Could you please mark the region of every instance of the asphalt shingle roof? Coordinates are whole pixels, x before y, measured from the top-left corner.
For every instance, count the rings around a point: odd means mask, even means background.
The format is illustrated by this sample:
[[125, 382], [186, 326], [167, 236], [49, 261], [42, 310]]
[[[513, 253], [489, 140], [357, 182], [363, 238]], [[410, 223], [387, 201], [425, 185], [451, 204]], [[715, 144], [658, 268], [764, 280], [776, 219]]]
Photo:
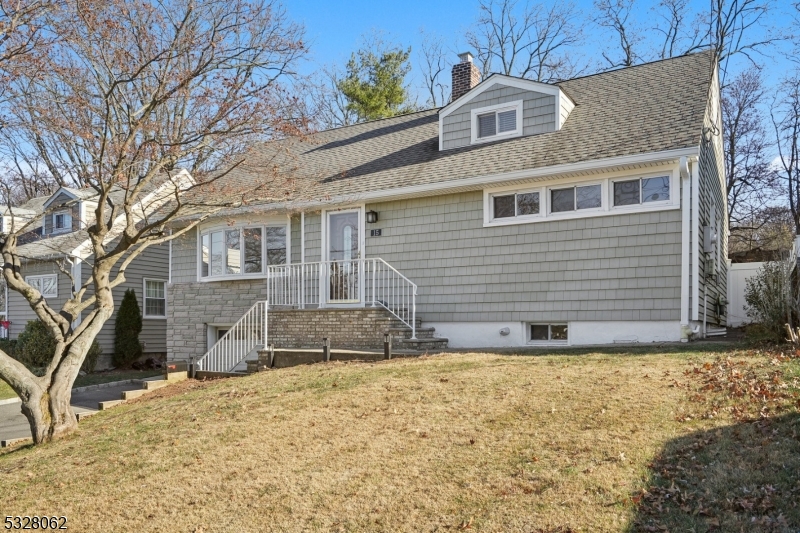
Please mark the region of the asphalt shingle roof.
[[[434, 183], [584, 161], [694, 147], [699, 144], [713, 70], [712, 54], [704, 52], [570, 80], [558, 84], [576, 105], [560, 131], [442, 151], [438, 148], [438, 113], [436, 109], [319, 132], [302, 141], [265, 143], [253, 149], [243, 170], [234, 171], [226, 179], [240, 190], [254, 188], [263, 182], [256, 169], [274, 165], [277, 157], [283, 165], [296, 167], [297, 175], [313, 183], [309, 197], [319, 198], [352, 196], [371, 191]], [[275, 147], [287, 150], [293, 156], [281, 159]]]

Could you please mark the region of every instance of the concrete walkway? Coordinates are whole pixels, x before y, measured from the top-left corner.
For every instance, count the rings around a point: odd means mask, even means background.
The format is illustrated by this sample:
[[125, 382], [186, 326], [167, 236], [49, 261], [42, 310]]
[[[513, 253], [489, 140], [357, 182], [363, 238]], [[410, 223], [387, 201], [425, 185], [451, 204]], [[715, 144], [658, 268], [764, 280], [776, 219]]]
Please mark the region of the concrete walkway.
[[[73, 393], [71, 403], [74, 412], [97, 411], [99, 401], [119, 400], [123, 391], [138, 390], [142, 385], [138, 382], [102, 388], [94, 390]], [[0, 405], [0, 441], [30, 437], [31, 433], [27, 419], [21, 412], [21, 402]]]

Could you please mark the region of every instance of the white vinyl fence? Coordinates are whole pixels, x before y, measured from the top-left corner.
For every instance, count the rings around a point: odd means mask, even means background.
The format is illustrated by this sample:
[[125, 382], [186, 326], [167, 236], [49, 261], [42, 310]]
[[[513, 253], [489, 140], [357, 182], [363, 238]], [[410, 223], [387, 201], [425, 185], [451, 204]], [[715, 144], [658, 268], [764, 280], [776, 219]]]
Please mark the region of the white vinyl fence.
[[749, 322], [745, 309], [745, 296], [746, 280], [755, 275], [758, 271], [765, 263], [761, 262], [753, 262], [751, 263], [737, 263], [729, 265], [728, 272], [728, 302], [727, 325], [730, 327], [738, 327]]

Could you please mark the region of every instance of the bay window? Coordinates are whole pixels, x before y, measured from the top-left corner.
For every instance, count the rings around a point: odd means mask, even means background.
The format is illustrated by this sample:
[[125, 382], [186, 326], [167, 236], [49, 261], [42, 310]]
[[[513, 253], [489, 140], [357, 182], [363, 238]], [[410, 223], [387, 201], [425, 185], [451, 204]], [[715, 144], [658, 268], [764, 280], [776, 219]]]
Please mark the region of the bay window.
[[210, 229], [201, 233], [200, 242], [200, 278], [210, 278], [251, 277], [265, 274], [265, 266], [287, 263], [287, 226], [281, 226], [248, 226], [233, 228]]

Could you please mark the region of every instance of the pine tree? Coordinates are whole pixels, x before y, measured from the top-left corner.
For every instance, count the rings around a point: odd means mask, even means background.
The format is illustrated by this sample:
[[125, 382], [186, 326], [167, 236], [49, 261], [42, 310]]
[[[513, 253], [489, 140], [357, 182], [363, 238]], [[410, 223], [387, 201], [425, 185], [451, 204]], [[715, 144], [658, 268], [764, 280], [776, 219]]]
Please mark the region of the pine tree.
[[409, 96], [404, 83], [405, 77], [412, 68], [408, 62], [411, 49], [390, 48], [380, 43], [371, 47], [363, 48], [352, 55], [346, 67], [346, 77], [337, 82], [337, 89], [346, 97], [348, 110], [356, 114], [359, 122], [389, 117], [414, 111], [416, 107], [409, 102]]
[[117, 314], [115, 325], [115, 339], [113, 361], [115, 367], [127, 367], [142, 356], [143, 347], [138, 337], [142, 330], [142, 315], [133, 289], [128, 289], [125, 293]]

